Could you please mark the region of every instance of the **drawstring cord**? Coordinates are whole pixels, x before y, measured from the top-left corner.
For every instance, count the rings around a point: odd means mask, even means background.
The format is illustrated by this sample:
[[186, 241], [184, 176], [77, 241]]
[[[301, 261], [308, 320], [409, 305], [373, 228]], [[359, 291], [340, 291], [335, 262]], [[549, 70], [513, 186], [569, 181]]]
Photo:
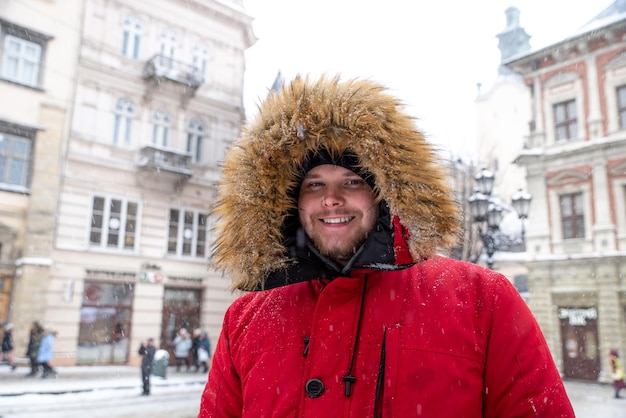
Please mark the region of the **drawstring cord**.
[[360, 334], [362, 320], [363, 316], [368, 276], [366, 275], [364, 278], [363, 289], [361, 297], [361, 302], [359, 310], [359, 314], [356, 333], [349, 368], [346, 374], [342, 378], [346, 385], [345, 388], [345, 396], [348, 397], [351, 395], [351, 387], [356, 381], [356, 377], [352, 374], [354, 366], [356, 359], [356, 355]]

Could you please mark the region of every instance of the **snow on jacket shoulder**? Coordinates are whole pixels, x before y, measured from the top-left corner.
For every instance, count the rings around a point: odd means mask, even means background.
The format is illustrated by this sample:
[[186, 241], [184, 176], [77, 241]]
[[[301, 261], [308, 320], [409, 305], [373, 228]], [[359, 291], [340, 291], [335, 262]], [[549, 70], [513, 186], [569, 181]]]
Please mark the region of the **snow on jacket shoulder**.
[[574, 417], [572, 409], [546, 343], [534, 318], [516, 290], [504, 276], [474, 265], [438, 257], [401, 271], [362, 271], [327, 282], [311, 281], [240, 296], [228, 310], [214, 356], [208, 383], [203, 394], [199, 417], [411, 417]]

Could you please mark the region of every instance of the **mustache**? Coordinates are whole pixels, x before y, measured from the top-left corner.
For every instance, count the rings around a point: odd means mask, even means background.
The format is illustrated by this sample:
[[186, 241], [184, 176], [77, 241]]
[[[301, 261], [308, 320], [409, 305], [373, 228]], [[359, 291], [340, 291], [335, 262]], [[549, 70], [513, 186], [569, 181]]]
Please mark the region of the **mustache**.
[[[352, 216], [356, 213], [361, 213], [359, 209], [358, 211], [348, 209], [340, 208], [335, 209], [325, 209], [316, 215], [321, 217], [338, 216]], [[379, 204], [375, 202], [366, 209], [362, 213], [365, 214], [378, 209]], [[297, 210], [301, 211], [302, 209], [299, 205]]]

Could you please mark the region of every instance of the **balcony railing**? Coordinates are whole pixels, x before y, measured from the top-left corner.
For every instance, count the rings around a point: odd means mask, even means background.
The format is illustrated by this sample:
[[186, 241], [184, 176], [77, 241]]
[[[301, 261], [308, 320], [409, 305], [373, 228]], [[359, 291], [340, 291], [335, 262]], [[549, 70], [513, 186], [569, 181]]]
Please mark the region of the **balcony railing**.
[[163, 78], [186, 85], [195, 90], [204, 82], [204, 78], [197, 67], [180, 61], [175, 60], [170, 57], [159, 54], [152, 57], [146, 64], [143, 71], [143, 78], [159, 82]]
[[190, 169], [191, 155], [187, 153], [183, 153], [173, 149], [163, 148], [154, 145], [150, 145], [141, 149], [138, 166], [143, 169], [166, 172], [170, 173], [177, 174], [183, 177], [188, 178], [192, 176], [192, 170]]

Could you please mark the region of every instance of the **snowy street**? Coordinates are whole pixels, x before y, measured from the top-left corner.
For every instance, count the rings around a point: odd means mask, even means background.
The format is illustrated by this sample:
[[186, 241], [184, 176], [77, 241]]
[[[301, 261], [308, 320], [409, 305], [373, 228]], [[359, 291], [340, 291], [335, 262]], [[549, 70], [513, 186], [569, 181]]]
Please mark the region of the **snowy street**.
[[[59, 368], [59, 377], [55, 379], [25, 378], [25, 370], [10, 371], [7, 367], [0, 367], [0, 418], [136, 418], [149, 416], [155, 418], [193, 418], [197, 416], [200, 398], [206, 379], [204, 373], [178, 372], [169, 367], [166, 378], [152, 377], [152, 395], [147, 397], [141, 396], [139, 369], [134, 367], [120, 366], [86, 367], [75, 367]], [[568, 381], [566, 387], [578, 418], [626, 418], [626, 399], [614, 399], [611, 385], [606, 385]]]

